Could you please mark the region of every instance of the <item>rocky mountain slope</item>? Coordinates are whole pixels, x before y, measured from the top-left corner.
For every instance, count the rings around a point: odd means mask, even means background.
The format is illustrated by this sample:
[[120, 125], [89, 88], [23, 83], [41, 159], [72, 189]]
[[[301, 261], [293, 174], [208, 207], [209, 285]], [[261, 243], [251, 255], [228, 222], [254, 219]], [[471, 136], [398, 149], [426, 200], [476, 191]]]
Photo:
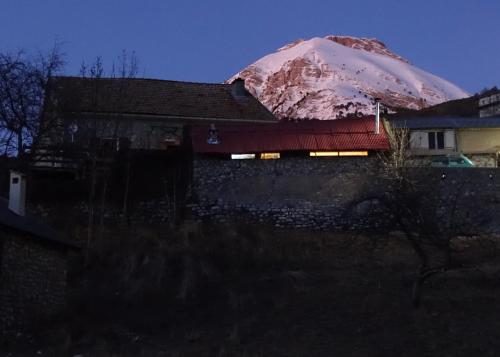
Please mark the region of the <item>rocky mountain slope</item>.
[[392, 52], [380, 40], [342, 36], [327, 36], [327, 37], [295, 41], [260, 59], [232, 77], [228, 82], [238, 78], [243, 78], [247, 88], [279, 118], [305, 118], [332, 119], [354, 114], [372, 114], [374, 110], [374, 98], [380, 98], [382, 103], [390, 109], [402, 108], [413, 109], [420, 109], [450, 100], [467, 97], [468, 93], [451, 83], [416, 67], [400, 56]]

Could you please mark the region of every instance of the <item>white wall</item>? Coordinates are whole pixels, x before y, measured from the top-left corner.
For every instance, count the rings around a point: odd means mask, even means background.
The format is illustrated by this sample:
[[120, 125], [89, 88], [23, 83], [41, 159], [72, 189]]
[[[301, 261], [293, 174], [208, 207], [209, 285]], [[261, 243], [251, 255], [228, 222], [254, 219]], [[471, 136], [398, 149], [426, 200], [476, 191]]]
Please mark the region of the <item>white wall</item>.
[[428, 136], [427, 132], [423, 131], [411, 131], [410, 134], [410, 148], [413, 149], [428, 149], [429, 146], [428, 141]]
[[444, 135], [444, 143], [445, 149], [451, 149], [455, 150], [456, 148], [455, 131], [453, 130], [445, 130]]
[[418, 149], [429, 150], [428, 132], [444, 132], [444, 149], [451, 150], [456, 150], [456, 146], [455, 131], [451, 129], [447, 130], [415, 130], [410, 132], [410, 149]]

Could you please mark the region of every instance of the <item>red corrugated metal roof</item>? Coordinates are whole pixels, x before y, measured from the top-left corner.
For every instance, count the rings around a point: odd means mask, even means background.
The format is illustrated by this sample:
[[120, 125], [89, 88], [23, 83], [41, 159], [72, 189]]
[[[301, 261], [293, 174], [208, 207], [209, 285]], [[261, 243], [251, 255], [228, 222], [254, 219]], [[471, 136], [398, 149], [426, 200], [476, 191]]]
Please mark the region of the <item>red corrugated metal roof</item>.
[[345, 119], [320, 121], [316, 120], [297, 122], [286, 122], [270, 124], [216, 124], [220, 144], [208, 144], [209, 125], [201, 125], [193, 126], [191, 133], [193, 149], [194, 153], [215, 153], [226, 154], [295, 151], [343, 151], [366, 150], [389, 150], [389, 145], [383, 125], [380, 125], [380, 134], [374, 134], [374, 116], [358, 119]]

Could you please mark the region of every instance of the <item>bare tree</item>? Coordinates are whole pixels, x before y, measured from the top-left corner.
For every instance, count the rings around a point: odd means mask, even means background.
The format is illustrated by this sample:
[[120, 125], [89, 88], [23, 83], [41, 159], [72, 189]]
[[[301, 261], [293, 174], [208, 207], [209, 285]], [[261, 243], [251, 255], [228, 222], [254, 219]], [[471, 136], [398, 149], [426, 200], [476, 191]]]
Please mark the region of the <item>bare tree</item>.
[[[129, 54], [125, 50], [113, 63], [108, 75], [106, 76], [102, 58], [99, 57], [89, 66], [82, 62], [80, 73], [83, 87], [88, 98], [88, 109], [94, 113], [104, 112], [109, 113], [104, 117], [95, 116], [79, 121], [79, 125], [84, 132], [87, 143], [88, 161], [87, 174], [89, 181], [88, 212], [88, 226], [87, 247], [89, 249], [94, 237], [95, 226], [98, 222], [102, 234], [104, 223], [104, 217], [109, 180], [111, 172], [115, 163], [117, 149], [120, 145], [120, 137], [126, 129], [123, 124], [123, 115], [133, 100], [130, 90], [128, 79], [134, 78], [138, 70], [138, 63], [135, 53]], [[130, 160], [126, 157], [126, 173], [123, 206], [124, 213], [126, 213], [129, 190], [130, 174]], [[100, 198], [97, 193], [98, 185], [101, 189]], [[114, 80], [110, 85], [109, 78]], [[99, 207], [97, 216], [96, 206]]]
[[[410, 137], [408, 129], [402, 128], [393, 128], [385, 122], [387, 133], [391, 148], [390, 152], [380, 157], [388, 189], [381, 199], [386, 208], [391, 212], [397, 226], [401, 230], [416, 254], [420, 263], [413, 286], [412, 300], [414, 305], [418, 306], [421, 298], [423, 285], [428, 278], [440, 272], [448, 270], [452, 265], [451, 240], [457, 236], [474, 230], [474, 223], [466, 219], [467, 214], [461, 207], [465, 198], [463, 188], [467, 183], [465, 178], [452, 185], [448, 182], [446, 173], [432, 168], [412, 167], [412, 161], [409, 154]], [[429, 177], [435, 178], [430, 181]]]
[[[33, 156], [42, 132], [49, 129], [50, 123], [42, 121], [45, 101], [51, 85], [51, 78], [61, 70], [64, 63], [60, 45], [56, 43], [50, 52], [46, 54], [40, 52], [35, 56], [30, 56], [24, 50], [16, 53], [0, 53], [0, 152], [4, 155], [16, 156], [22, 158], [29, 153]], [[29, 147], [29, 151], [25, 150]]]

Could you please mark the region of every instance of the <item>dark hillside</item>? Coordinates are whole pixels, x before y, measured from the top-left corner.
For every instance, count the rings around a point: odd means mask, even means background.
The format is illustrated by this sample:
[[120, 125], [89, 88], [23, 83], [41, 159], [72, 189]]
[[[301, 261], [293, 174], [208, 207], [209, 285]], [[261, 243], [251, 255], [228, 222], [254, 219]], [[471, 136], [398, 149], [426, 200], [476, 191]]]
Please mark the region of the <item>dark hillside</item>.
[[402, 108], [397, 109], [397, 113], [388, 116], [392, 118], [410, 117], [434, 117], [438, 116], [463, 117], [473, 117], [478, 116], [479, 111], [478, 106], [479, 95], [475, 95], [467, 98], [449, 101], [433, 106], [419, 110], [414, 110]]
[[414, 110], [403, 108], [394, 108], [397, 113], [388, 116], [391, 118], [412, 117], [440, 117], [444, 116], [455, 117], [477, 117], [479, 114], [478, 102], [481, 97], [498, 92], [498, 88], [494, 87], [481, 93], [477, 93], [471, 97], [444, 102], [437, 105], [419, 110]]
[[108, 227], [98, 244], [92, 246], [88, 268], [71, 272], [70, 302], [67, 315], [56, 321], [38, 326], [36, 332], [24, 331], [0, 344], [0, 355], [13, 357], [36, 356], [348, 356], [497, 356], [500, 349], [499, 332], [500, 297], [498, 253], [500, 246], [496, 238], [461, 237], [453, 242], [456, 268], [434, 276], [426, 285], [421, 308], [413, 309], [411, 302], [411, 288], [417, 260], [399, 231], [384, 235], [316, 233], [300, 230], [279, 230], [273, 227], [236, 225], [208, 226], [191, 222], [174, 231], [164, 227]]

